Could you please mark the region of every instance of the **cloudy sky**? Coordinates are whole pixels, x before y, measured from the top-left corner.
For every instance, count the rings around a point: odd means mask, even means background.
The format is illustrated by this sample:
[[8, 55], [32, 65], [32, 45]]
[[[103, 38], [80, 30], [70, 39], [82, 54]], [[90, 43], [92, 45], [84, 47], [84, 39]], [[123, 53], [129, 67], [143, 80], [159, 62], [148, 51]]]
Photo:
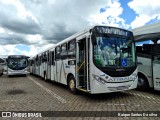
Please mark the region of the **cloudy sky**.
[[0, 0], [0, 55], [22, 54], [30, 56], [34, 56], [37, 53], [51, 46], [67, 37], [88, 27], [97, 24], [101, 24], [120, 27], [131, 30], [131, 29], [148, 24], [151, 24], [160, 21], [160, 0]]

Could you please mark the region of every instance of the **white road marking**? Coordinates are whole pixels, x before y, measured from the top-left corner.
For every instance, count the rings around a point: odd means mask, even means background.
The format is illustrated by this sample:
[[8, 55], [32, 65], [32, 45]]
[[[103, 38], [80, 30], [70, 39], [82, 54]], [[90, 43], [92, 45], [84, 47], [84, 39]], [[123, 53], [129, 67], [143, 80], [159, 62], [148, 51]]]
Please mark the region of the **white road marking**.
[[67, 103], [67, 101], [63, 98], [52, 91], [45, 87], [41, 84], [36, 81], [32, 78], [28, 76], [27, 77], [37, 85], [47, 92], [48, 93], [50, 94], [55, 98], [62, 103]]

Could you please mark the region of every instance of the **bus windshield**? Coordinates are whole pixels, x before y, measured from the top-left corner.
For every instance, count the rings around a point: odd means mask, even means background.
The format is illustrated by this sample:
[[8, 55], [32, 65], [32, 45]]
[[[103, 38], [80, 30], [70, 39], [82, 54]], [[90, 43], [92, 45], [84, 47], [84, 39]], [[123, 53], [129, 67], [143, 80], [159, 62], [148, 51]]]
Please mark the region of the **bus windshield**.
[[123, 38], [119, 37], [114, 37], [110, 36], [110, 37], [103, 36], [101, 37], [96, 37], [96, 42], [94, 46], [93, 45], [94, 53], [94, 62], [96, 66], [101, 67], [108, 67], [106, 66], [113, 67], [132, 67], [136, 65], [135, 48], [135, 46], [133, 40], [129, 39], [126, 38], [128, 37]]
[[27, 67], [27, 58], [9, 58], [8, 61], [8, 67], [14, 70], [21, 70]]

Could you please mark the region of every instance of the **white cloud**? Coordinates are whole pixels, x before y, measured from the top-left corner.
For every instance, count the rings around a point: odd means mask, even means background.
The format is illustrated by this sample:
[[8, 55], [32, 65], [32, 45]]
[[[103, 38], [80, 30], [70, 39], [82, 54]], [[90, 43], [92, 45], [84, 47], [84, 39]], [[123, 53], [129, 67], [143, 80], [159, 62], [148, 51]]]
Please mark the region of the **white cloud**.
[[91, 15], [90, 18], [91, 25], [92, 24], [103, 24], [112, 26], [119, 27], [127, 28], [130, 26], [125, 24], [125, 20], [123, 18], [119, 17], [122, 13], [123, 12], [123, 8], [121, 6], [120, 2], [117, 0], [114, 1], [110, 1], [104, 9], [106, 9], [106, 11], [99, 14], [99, 13]]
[[41, 52], [53, 46], [55, 44], [46, 44], [48, 45], [43, 45], [43, 47], [32, 45], [29, 46], [30, 50], [28, 51], [24, 51], [24, 50], [20, 52], [24, 55], [26, 55], [32, 57]]
[[[0, 38], [1, 42], [0, 49], [0, 55], [21, 54], [27, 55], [29, 56], [33, 56], [38, 53], [48, 48], [54, 44], [52, 43], [62, 40], [70, 35], [75, 33], [89, 26], [97, 24], [102, 24], [119, 27], [129, 28], [129, 25], [125, 24], [125, 20], [119, 16], [123, 13], [123, 9], [119, 1], [120, 0], [99, 0], [95, 1], [91, 0], [47, 0], [0, 0]], [[158, 0], [133, 0], [128, 3], [129, 7], [134, 10], [137, 15], [134, 20], [131, 24], [132, 29], [133, 28], [144, 25], [151, 20], [156, 19], [160, 20], [160, 4]], [[29, 46], [29, 51], [25, 50], [21, 50], [15, 47], [18, 44], [24, 44]], [[101, 8], [107, 9], [103, 13], [99, 13]]]
[[3, 46], [5, 45], [0, 45], [0, 52], [1, 50], [0, 55], [9, 55], [20, 54], [20, 50], [16, 48], [16, 45], [7, 45]]
[[24, 6], [21, 2], [22, 1], [16, 0], [2, 0], [1, 2], [5, 4], [11, 5], [16, 8], [17, 12], [17, 17], [24, 19], [28, 18], [26, 17], [31, 17], [34, 21], [38, 23], [38, 21], [35, 16], [33, 16], [31, 12], [27, 11]]
[[26, 39], [28, 39], [28, 40], [31, 44], [41, 42], [43, 42], [42, 37], [40, 34], [35, 34], [37, 35], [28, 35], [27, 34]]
[[[55, 45], [53, 44], [47, 44], [42, 46], [32, 45], [27, 46], [30, 48], [29, 51], [25, 50], [21, 50], [16, 47], [16, 45], [2, 45], [4, 46], [0, 45], [0, 49], [1, 53], [0, 51], [0, 56], [15, 55], [24, 55], [32, 57], [39, 53], [40, 52], [41, 52]], [[23, 46], [22, 44], [21, 46]]]
[[160, 20], [160, 1], [156, 0], [134, 0], [130, 2], [129, 1], [128, 5], [130, 8], [134, 10], [137, 15], [135, 19], [131, 24], [132, 29], [133, 28], [145, 25], [147, 23], [150, 21], [155, 19]]
[[6, 31], [4, 29], [0, 27], [0, 33], [4, 33]]
[[28, 51], [23, 50], [22, 49], [21, 54], [32, 57], [36, 55], [36, 54], [40, 52], [40, 48], [35, 46], [36, 45], [33, 45], [29, 46], [30, 50]]
[[[100, 8], [106, 6], [110, 1], [102, 0], [97, 1], [89, 0], [69, 0], [71, 1], [65, 0], [61, 1], [53, 0], [0, 0], [0, 28], [1, 26], [0, 33], [1, 46], [0, 44], [1, 55], [17, 54], [34, 55], [41, 50], [48, 48], [52, 44], [61, 40], [89, 26], [91, 24], [88, 20], [90, 16], [99, 13]], [[15, 47], [18, 44], [22, 44], [27, 45], [31, 48], [29, 51], [21, 50]]]

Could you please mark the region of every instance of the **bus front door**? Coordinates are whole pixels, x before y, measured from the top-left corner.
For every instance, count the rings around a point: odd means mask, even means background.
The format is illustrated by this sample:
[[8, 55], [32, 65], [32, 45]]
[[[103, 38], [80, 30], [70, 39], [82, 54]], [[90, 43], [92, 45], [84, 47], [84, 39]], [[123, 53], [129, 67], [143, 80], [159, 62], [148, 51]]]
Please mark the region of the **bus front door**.
[[85, 90], [89, 91], [87, 90], [89, 90], [88, 87], [89, 86], [88, 83], [89, 85], [88, 81], [88, 77], [87, 77], [89, 73], [87, 72], [88, 70], [88, 53], [87, 55], [88, 51], [88, 43], [87, 38], [82, 38], [84, 39], [81, 39], [77, 41], [76, 60], [76, 72], [77, 88]]
[[155, 56], [154, 58], [153, 65], [153, 74], [154, 88], [156, 90], [160, 90], [160, 73], [159, 75], [160, 67], [160, 54], [159, 56]]

